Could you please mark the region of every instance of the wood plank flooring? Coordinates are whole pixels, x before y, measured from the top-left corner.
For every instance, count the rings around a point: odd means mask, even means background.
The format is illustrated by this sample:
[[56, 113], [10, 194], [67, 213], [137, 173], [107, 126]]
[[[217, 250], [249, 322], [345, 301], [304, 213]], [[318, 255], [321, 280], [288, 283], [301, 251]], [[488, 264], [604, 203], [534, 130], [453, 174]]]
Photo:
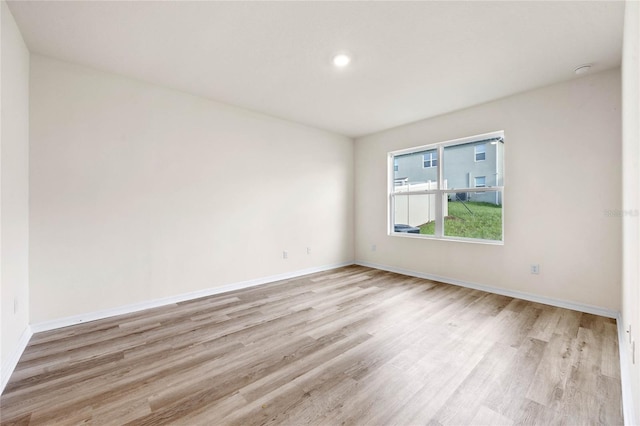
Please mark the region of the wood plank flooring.
[[616, 320], [357, 266], [335, 270], [34, 335], [0, 399], [1, 425], [17, 424], [254, 425], [392, 425], [623, 424]]

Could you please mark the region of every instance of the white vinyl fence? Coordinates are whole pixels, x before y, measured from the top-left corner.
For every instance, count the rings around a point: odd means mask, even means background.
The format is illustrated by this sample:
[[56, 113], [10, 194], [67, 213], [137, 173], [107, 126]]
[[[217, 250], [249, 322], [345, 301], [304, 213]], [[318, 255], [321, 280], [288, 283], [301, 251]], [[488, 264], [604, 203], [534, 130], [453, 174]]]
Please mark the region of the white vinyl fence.
[[[416, 194], [412, 195], [394, 195], [395, 217], [395, 224], [407, 224], [411, 226], [419, 226], [431, 221], [434, 221], [436, 217], [436, 194]], [[394, 190], [396, 194], [406, 192], [438, 189], [436, 182], [423, 183], [394, 186]], [[443, 201], [444, 216], [448, 216], [448, 203]]]

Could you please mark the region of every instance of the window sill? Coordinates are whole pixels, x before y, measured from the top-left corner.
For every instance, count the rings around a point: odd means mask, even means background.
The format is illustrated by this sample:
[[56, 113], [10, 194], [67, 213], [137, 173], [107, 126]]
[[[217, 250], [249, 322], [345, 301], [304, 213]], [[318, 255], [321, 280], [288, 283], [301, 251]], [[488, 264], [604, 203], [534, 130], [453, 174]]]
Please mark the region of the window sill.
[[392, 232], [387, 235], [394, 237], [406, 238], [415, 239], [430, 240], [450, 242], [456, 242], [489, 245], [502, 246], [504, 245], [504, 241], [477, 239], [457, 237], [451, 237], [441, 238], [424, 234], [415, 234], [396, 232]]

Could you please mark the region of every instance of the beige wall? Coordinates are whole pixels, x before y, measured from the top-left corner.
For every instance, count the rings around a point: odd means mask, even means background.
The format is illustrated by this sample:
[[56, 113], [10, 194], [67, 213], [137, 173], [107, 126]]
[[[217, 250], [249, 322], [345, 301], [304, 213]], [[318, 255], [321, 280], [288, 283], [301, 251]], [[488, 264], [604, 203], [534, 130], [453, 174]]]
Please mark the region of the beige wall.
[[[356, 177], [355, 196], [356, 260], [466, 282], [619, 311], [621, 288], [621, 217], [609, 217], [605, 212], [621, 210], [621, 120], [620, 70], [616, 69], [510, 97], [490, 103], [393, 129], [356, 140]], [[505, 242], [503, 246], [387, 236], [386, 154], [392, 151], [500, 130], [505, 130]], [[530, 274], [530, 264], [540, 264], [540, 275]]]
[[28, 258], [28, 238], [29, 203], [28, 193], [29, 111], [29, 53], [6, 3], [3, 0], [0, 4], [1, 24], [1, 75], [0, 98], [1, 109], [0, 162], [1, 175], [0, 226], [0, 255], [1, 343], [0, 357], [2, 368], [2, 384], [6, 382], [9, 371], [17, 360], [11, 358], [19, 354], [20, 338], [28, 327], [29, 321]]
[[[631, 373], [629, 377], [635, 414], [630, 414], [630, 407], [625, 411], [627, 424], [640, 424], [640, 279], [640, 189], [640, 59], [640, 3], [636, 1], [626, 1], [622, 72], [623, 104], [623, 183], [624, 222], [623, 257], [624, 261], [623, 278], [622, 325], [626, 331], [631, 324], [631, 337], [636, 343], [635, 363], [631, 362], [632, 349], [628, 334], [622, 335], [624, 354], [627, 358]], [[629, 418], [635, 416], [634, 422]]]
[[[31, 59], [31, 307], [32, 324], [279, 274], [353, 261], [353, 142], [348, 138], [115, 75], [35, 55]], [[283, 260], [283, 250], [287, 250], [290, 258]]]

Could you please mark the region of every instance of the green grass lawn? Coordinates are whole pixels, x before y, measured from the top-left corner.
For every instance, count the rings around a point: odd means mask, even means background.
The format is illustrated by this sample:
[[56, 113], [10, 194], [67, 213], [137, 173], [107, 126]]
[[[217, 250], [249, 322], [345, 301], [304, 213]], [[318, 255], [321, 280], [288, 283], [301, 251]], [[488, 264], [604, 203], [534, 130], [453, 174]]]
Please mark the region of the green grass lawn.
[[[493, 240], [502, 240], [502, 206], [489, 203], [479, 202], [464, 202], [456, 201], [454, 202], [448, 202], [448, 215], [445, 219], [444, 228], [444, 232], [445, 236], [449, 236]], [[435, 232], [435, 222], [429, 222], [420, 226], [421, 234], [433, 235]]]

